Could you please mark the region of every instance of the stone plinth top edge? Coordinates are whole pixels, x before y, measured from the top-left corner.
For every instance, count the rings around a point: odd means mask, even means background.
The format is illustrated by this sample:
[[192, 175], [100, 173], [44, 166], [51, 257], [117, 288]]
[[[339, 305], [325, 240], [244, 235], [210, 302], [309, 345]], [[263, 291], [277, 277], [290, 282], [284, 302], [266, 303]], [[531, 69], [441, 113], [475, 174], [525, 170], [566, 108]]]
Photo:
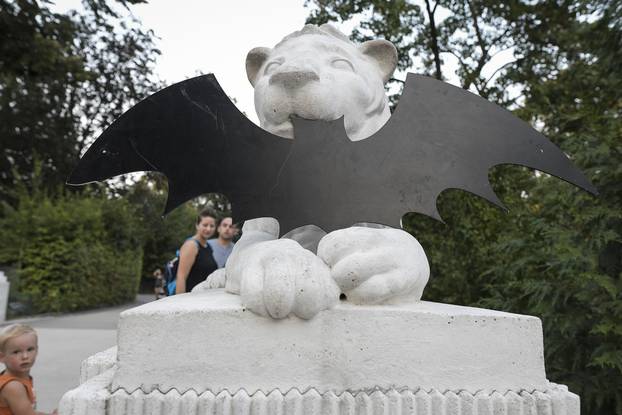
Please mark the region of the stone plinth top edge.
[[[177, 295], [165, 298], [139, 306], [121, 313], [121, 318], [136, 315], [175, 315], [206, 312], [212, 313], [220, 311], [225, 312], [239, 312], [252, 313], [241, 304], [240, 296], [226, 292], [222, 289], [215, 289], [207, 291]], [[320, 313], [328, 313], [332, 311], [353, 312], [375, 312], [379, 311], [388, 312], [394, 311], [399, 312], [407, 311], [419, 314], [431, 314], [452, 317], [474, 317], [531, 320], [539, 320], [537, 317], [479, 308], [457, 305], [422, 301], [375, 305], [357, 305], [343, 301], [331, 310], [327, 310]], [[288, 317], [303, 322], [308, 320], [303, 320], [296, 317]]]

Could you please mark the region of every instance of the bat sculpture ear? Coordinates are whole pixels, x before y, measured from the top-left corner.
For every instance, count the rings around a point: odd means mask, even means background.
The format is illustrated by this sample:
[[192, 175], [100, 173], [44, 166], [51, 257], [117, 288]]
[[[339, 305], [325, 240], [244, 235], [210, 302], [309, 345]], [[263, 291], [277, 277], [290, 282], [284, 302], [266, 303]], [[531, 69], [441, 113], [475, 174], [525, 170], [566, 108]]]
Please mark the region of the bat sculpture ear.
[[271, 49], [264, 47], [258, 47], [253, 49], [247, 54], [246, 61], [246, 70], [248, 79], [252, 86], [254, 87], [257, 79], [259, 70], [269, 55], [271, 51]]
[[385, 83], [390, 79], [397, 65], [397, 51], [394, 45], [389, 41], [382, 39], [376, 39], [378, 40], [373, 40], [362, 43], [359, 47], [360, 51], [374, 60], [378, 66], [384, 82]]

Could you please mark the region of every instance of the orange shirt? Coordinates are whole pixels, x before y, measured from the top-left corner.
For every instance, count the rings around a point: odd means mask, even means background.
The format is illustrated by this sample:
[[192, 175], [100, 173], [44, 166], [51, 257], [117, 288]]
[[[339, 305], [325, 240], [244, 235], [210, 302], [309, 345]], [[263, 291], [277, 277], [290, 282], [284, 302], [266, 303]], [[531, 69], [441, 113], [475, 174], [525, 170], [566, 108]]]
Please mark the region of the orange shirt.
[[[8, 383], [11, 381], [16, 381], [24, 385], [26, 389], [28, 397], [32, 404], [34, 409], [36, 400], [33, 387], [33, 382], [31, 377], [28, 379], [19, 378], [2, 372], [0, 375], [0, 391]], [[13, 415], [9, 407], [4, 403], [0, 403], [0, 415]]]

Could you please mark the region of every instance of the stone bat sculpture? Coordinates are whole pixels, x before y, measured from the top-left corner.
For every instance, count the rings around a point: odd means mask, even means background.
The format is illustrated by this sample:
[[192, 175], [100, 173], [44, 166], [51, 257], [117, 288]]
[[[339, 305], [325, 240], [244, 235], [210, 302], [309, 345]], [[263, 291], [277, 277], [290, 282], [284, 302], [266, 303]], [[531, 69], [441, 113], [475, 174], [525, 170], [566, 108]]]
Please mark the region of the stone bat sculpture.
[[[255, 89], [255, 102], [262, 125], [271, 132], [258, 128], [235, 108], [212, 74], [196, 77], [171, 86], [147, 98], [122, 115], [90, 146], [68, 181], [72, 184], [83, 184], [134, 171], [159, 171], [166, 175], [170, 186], [165, 214], [187, 200], [204, 193], [217, 192], [229, 197], [235, 221], [269, 216], [281, 222], [252, 222], [245, 230], [252, 242], [239, 244], [227, 267], [227, 291], [241, 294], [246, 305], [255, 312], [279, 318], [293, 313], [306, 319], [336, 302], [340, 291], [357, 303], [376, 303], [402, 297], [419, 300], [430, 272], [419, 243], [405, 232], [393, 229], [346, 228], [327, 235], [319, 245], [319, 257], [309, 257], [289, 241], [269, 241], [297, 227], [312, 224], [320, 226], [319, 235], [363, 221], [399, 227], [402, 214], [416, 211], [440, 220], [435, 202], [441, 192], [450, 188], [463, 189], [502, 206], [488, 183], [488, 169], [499, 164], [518, 164], [541, 170], [596, 194], [596, 189], [553, 143], [509, 112], [469, 92], [424, 76], [409, 74], [397, 108], [391, 117], [383, 86], [394, 70], [397, 57], [392, 44], [380, 39], [357, 45], [331, 26], [308, 26], [284, 38], [274, 49], [254, 48], [247, 57], [247, 74]], [[357, 241], [377, 250], [372, 256], [356, 251]], [[377, 260], [384, 255], [392, 261]]]

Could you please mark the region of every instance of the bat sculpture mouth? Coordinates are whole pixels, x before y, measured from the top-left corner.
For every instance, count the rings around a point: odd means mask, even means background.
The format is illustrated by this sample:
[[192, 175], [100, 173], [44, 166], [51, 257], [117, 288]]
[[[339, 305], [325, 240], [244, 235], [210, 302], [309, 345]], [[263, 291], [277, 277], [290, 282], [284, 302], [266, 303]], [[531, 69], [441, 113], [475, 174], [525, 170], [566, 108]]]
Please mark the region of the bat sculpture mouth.
[[334, 121], [343, 117], [343, 116], [334, 117], [327, 118], [329, 117], [305, 116], [301, 115], [295, 112], [292, 112], [285, 121], [278, 123], [273, 123], [268, 126], [264, 126], [264, 128], [273, 134], [280, 136], [280, 137], [293, 139], [295, 138], [294, 129], [294, 119], [300, 119], [312, 121], [322, 120], [320, 121], [330, 122]]
[[290, 119], [275, 125], [270, 126], [270, 132], [281, 137], [293, 139], [294, 137], [294, 133], [293, 124]]
[[295, 138], [293, 120], [295, 118], [299, 118], [307, 120], [319, 120], [329, 122], [340, 118], [344, 115], [337, 112], [329, 112], [312, 108], [301, 108], [295, 105], [287, 105], [287, 102], [282, 102], [279, 108], [263, 120], [262, 127], [271, 133], [286, 138]]

